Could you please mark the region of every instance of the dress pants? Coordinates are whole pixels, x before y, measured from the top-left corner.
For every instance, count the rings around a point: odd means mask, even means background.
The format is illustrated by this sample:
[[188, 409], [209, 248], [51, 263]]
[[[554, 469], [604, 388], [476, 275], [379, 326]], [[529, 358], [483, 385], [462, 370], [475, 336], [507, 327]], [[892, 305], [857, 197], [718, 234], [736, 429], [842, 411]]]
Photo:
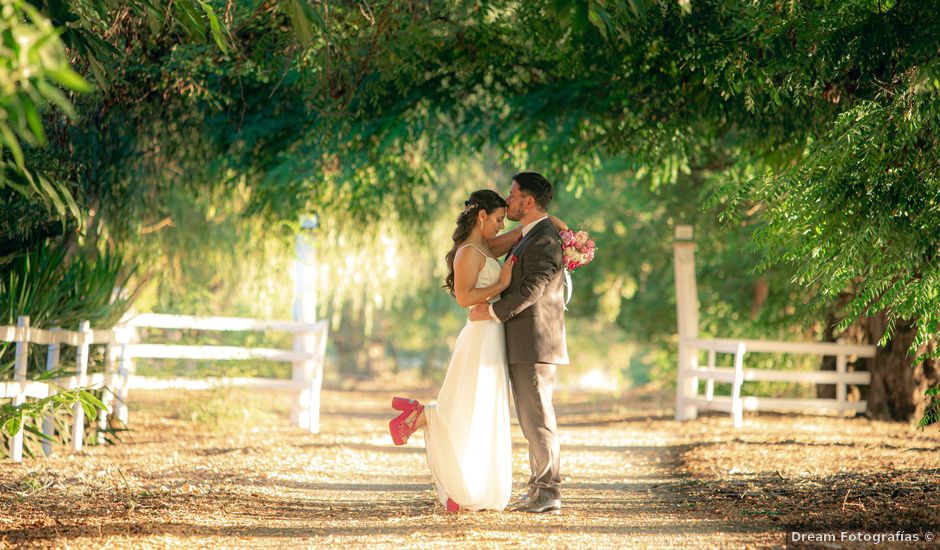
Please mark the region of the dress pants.
[[542, 496], [560, 500], [560, 448], [557, 432], [557, 424], [552, 402], [556, 365], [543, 363], [529, 363], [527, 364], [511, 364], [508, 369], [518, 421], [529, 446], [530, 467], [532, 473], [528, 483], [528, 497]]

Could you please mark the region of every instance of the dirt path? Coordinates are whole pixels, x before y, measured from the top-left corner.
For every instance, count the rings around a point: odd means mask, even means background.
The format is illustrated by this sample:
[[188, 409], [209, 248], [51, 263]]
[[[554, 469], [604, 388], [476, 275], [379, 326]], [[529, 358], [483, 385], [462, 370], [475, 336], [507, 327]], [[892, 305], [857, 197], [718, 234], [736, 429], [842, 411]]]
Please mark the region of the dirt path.
[[[391, 446], [386, 430], [390, 391], [329, 392], [324, 393], [321, 435], [309, 434], [286, 424], [286, 397], [239, 392], [219, 394], [200, 404], [196, 394], [168, 399], [154, 394], [133, 394], [132, 433], [118, 446], [91, 447], [79, 455], [64, 451], [52, 458], [0, 465], [0, 545], [111, 547], [219, 546], [230, 547], [530, 547], [622, 547], [645, 548], [782, 547], [789, 528], [852, 527], [872, 512], [893, 525], [940, 524], [940, 493], [934, 491], [940, 445], [937, 434], [912, 432], [908, 426], [835, 419], [749, 418], [744, 429], [734, 432], [727, 417], [717, 416], [682, 424], [672, 422], [664, 394], [636, 393], [620, 399], [582, 395], [560, 396], [564, 513], [557, 516], [486, 512], [445, 514], [436, 501], [424, 458], [422, 437], [416, 435], [405, 448]], [[880, 470], [882, 493], [868, 493], [868, 501], [834, 492], [828, 502], [813, 484], [833, 484], [853, 471], [856, 454], [860, 471]], [[526, 450], [519, 428], [513, 425], [515, 492], [521, 492], [529, 470]], [[819, 502], [815, 524], [796, 508], [808, 499]], [[872, 482], [848, 479], [860, 492]], [[218, 419], [211, 432], [201, 419]], [[885, 471], [882, 458], [893, 461]], [[900, 502], [907, 510], [890, 508]]]

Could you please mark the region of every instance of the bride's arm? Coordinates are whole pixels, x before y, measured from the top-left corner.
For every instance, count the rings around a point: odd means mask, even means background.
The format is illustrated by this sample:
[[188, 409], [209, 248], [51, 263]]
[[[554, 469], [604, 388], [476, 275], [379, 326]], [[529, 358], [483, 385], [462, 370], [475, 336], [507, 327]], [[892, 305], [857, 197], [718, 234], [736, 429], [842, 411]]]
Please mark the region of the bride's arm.
[[[509, 252], [521, 233], [522, 229], [521, 224], [515, 228], [490, 239], [484, 239], [487, 245], [496, 257], [502, 256]], [[550, 220], [559, 231], [568, 229], [568, 225], [561, 219], [553, 215], [549, 215]]]
[[458, 253], [454, 261], [454, 284], [455, 298], [460, 306], [466, 308], [487, 302], [491, 298], [497, 295], [507, 288], [511, 279], [512, 262], [505, 262], [499, 280], [489, 287], [475, 288], [477, 278], [485, 262], [483, 255], [476, 251], [469, 251], [465, 249]]
[[522, 224], [490, 239], [484, 239], [484, 240], [489, 248], [496, 257], [500, 257], [509, 252], [521, 233], [522, 229]]
[[557, 230], [561, 231], [569, 229], [568, 225], [562, 220], [554, 215], [550, 215], [549, 218], [550, 220], [555, 226]]

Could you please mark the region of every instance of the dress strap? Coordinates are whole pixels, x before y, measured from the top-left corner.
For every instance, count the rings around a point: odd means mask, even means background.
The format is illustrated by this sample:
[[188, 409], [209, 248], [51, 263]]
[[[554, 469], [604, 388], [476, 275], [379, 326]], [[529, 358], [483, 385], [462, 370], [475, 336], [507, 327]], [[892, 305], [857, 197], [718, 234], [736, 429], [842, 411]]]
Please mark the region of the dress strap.
[[486, 257], [488, 258], [492, 257], [485, 252], [477, 245], [472, 243], [468, 243], [458, 248], [457, 252], [459, 253], [459, 251], [467, 247], [472, 247]]

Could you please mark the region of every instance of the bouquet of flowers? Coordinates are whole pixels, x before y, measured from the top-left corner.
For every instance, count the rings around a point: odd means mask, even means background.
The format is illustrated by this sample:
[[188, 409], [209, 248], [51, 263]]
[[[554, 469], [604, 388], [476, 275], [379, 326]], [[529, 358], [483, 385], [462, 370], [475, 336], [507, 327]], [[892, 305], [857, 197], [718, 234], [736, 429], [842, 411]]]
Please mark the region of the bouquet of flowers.
[[560, 235], [564, 254], [565, 266], [568, 271], [573, 271], [577, 268], [590, 263], [594, 258], [596, 246], [594, 241], [590, 237], [587, 232], [583, 231], [561, 230]]

